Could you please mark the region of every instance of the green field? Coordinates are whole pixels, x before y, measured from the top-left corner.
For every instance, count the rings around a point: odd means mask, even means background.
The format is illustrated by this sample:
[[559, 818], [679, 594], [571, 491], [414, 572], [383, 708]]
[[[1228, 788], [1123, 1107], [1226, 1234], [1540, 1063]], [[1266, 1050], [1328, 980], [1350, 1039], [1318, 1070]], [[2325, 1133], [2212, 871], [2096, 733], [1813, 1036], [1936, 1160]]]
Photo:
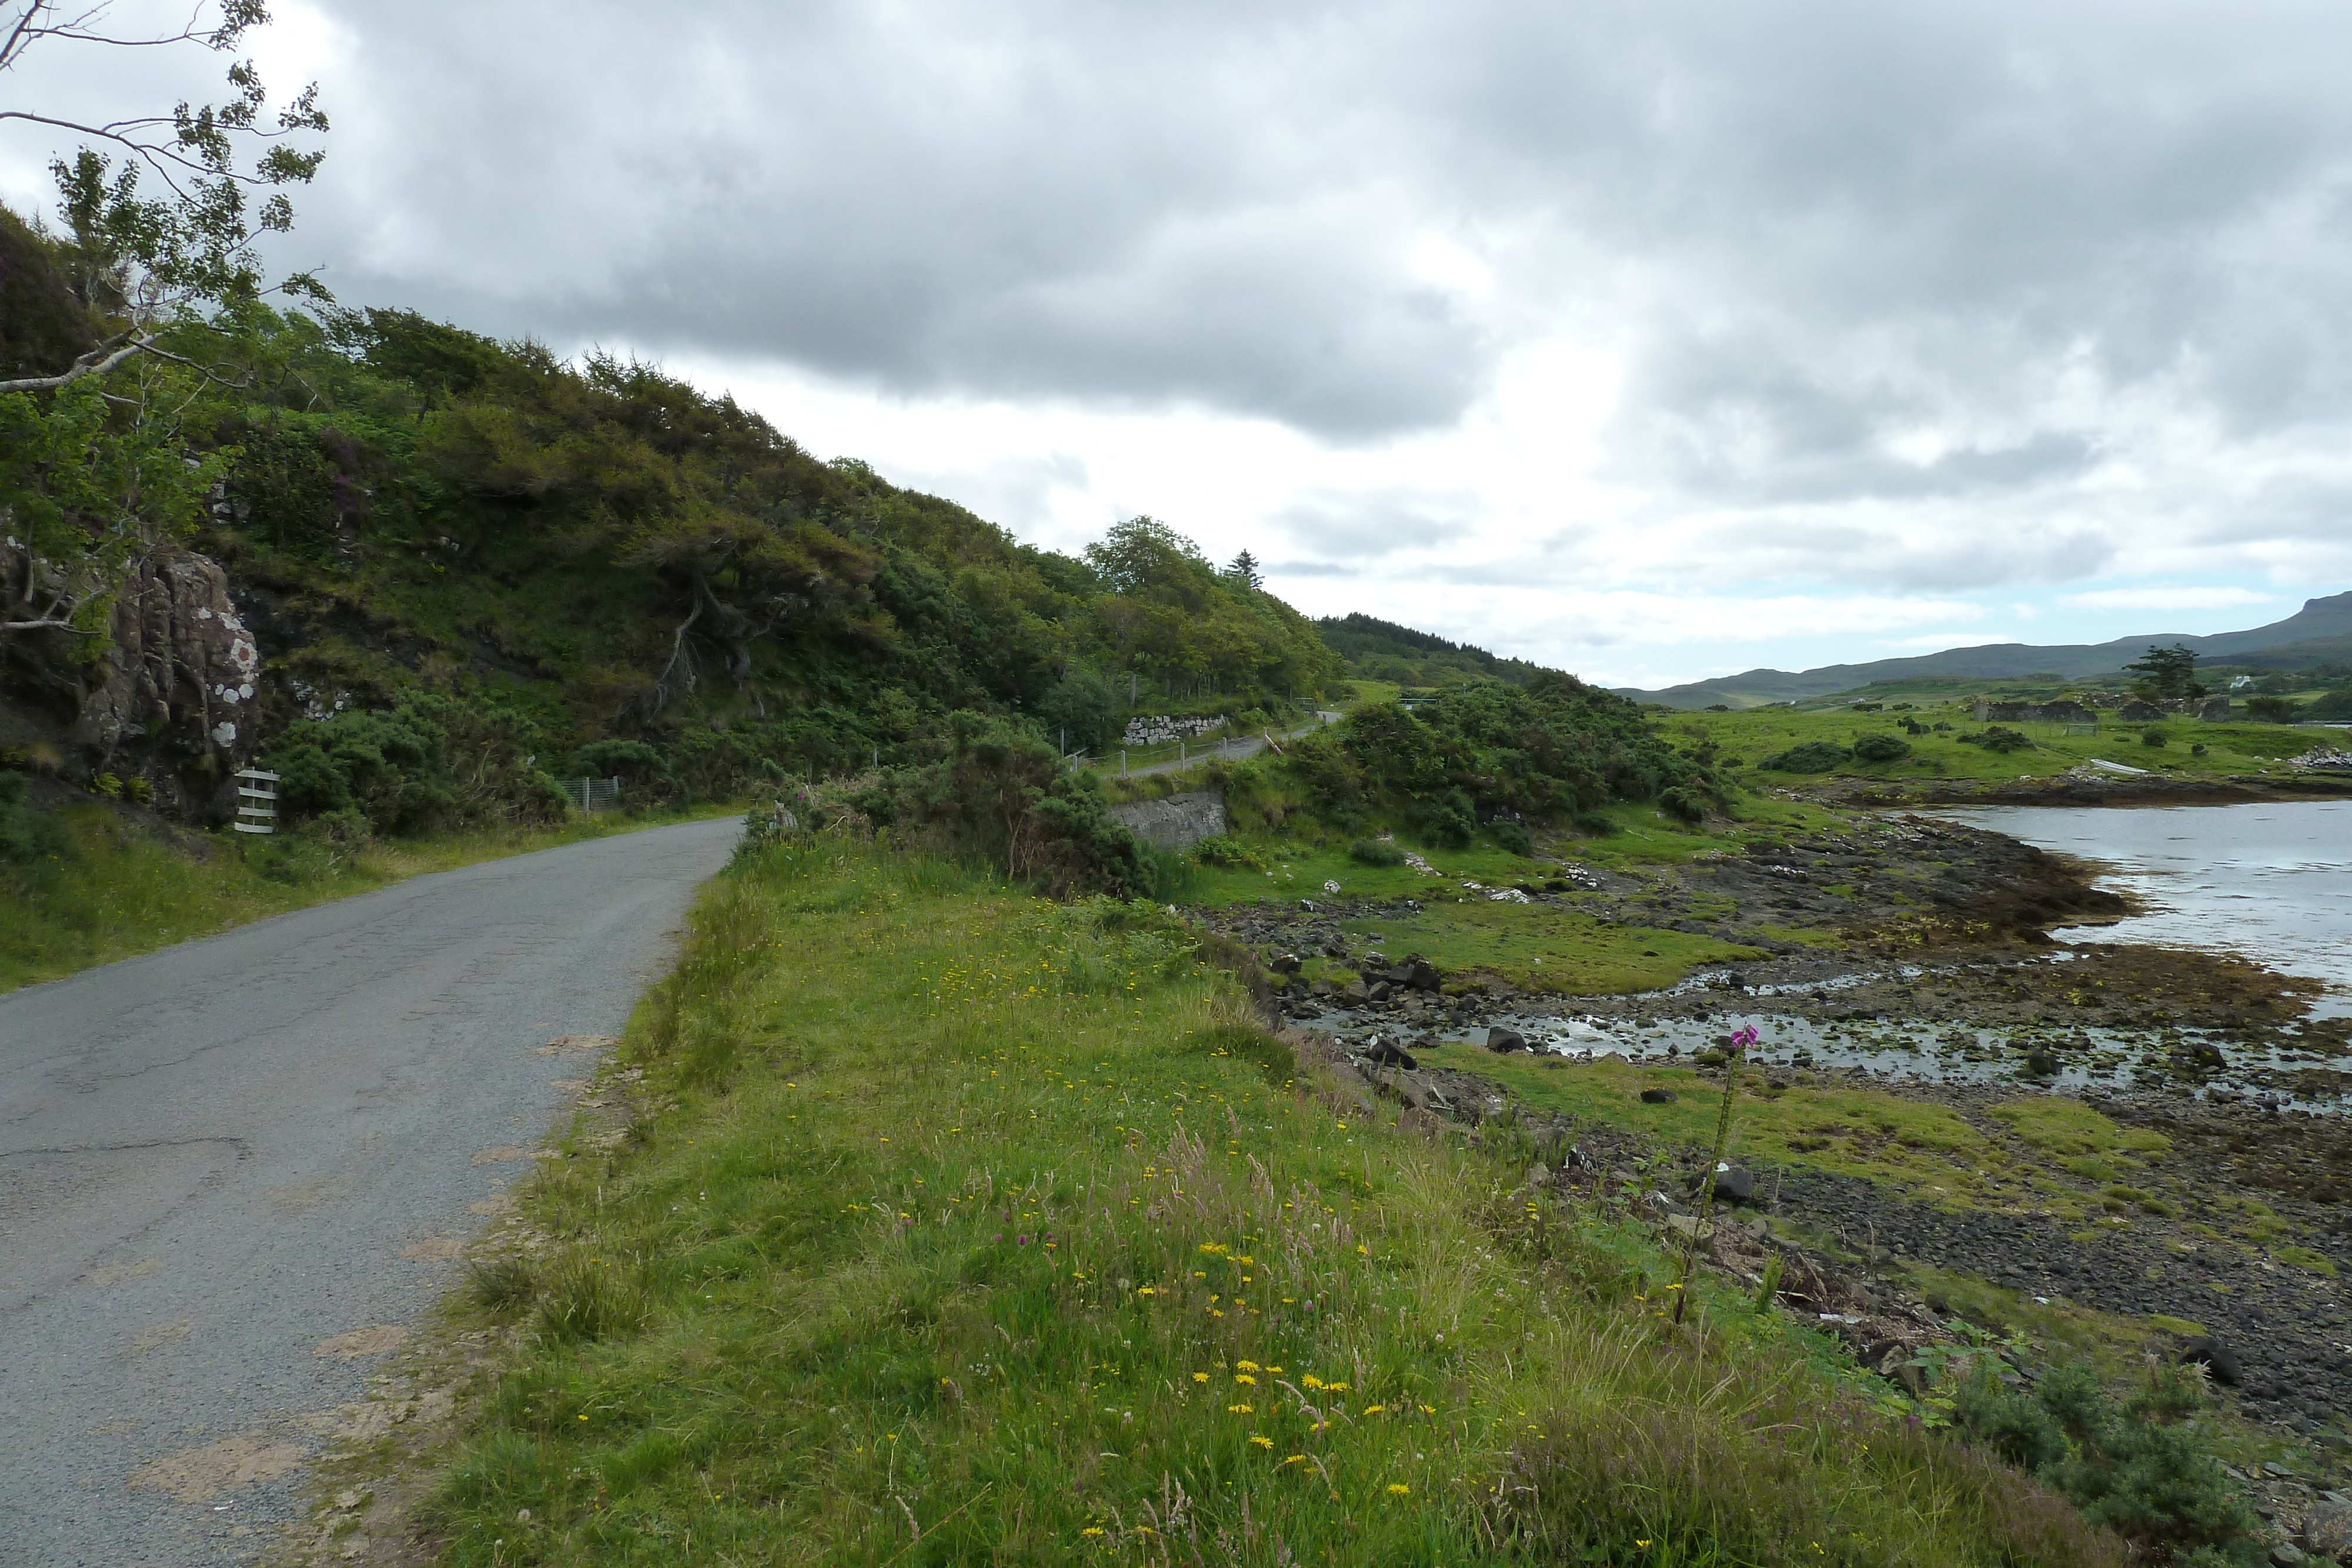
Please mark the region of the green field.
[[[1834, 770], [1838, 776], [1895, 780], [1927, 779], [1999, 780], [2053, 776], [2094, 760], [2186, 778], [2269, 774], [2284, 777], [2294, 771], [2281, 761], [2323, 744], [2341, 744], [2340, 732], [2250, 723], [2205, 723], [2178, 716], [2155, 725], [2125, 725], [2105, 716], [2088, 733], [2069, 733], [2074, 727], [2025, 722], [1999, 726], [2026, 736], [2028, 748], [2002, 751], [1967, 742], [1997, 727], [1973, 721], [1965, 704], [1926, 703], [1873, 712], [1757, 708], [1730, 713], [1678, 713], [1658, 716], [1666, 733], [1687, 744], [1711, 744], [1752, 783], [1782, 786], [1803, 776], [1758, 768], [1761, 759], [1815, 740], [1847, 748], [1864, 736], [1890, 736], [1906, 743], [1909, 755], [1885, 762], [1844, 761]], [[1923, 736], [1906, 731], [1905, 719], [1928, 727]]]

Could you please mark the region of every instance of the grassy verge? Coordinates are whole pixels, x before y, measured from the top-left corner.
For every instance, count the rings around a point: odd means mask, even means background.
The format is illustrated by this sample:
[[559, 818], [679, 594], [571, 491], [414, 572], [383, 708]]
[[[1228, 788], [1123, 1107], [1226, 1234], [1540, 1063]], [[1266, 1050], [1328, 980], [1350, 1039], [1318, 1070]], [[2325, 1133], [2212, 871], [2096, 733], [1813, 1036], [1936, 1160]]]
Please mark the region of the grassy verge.
[[372, 842], [343, 852], [288, 836], [189, 835], [176, 845], [127, 822], [113, 811], [93, 804], [61, 812], [73, 852], [26, 873], [0, 868], [0, 993], [429, 873], [700, 816], [726, 814], [736, 807], [710, 807], [698, 812], [581, 818], [551, 829], [481, 831], [424, 840]]
[[452, 1563], [1203, 1563], [2080, 1564], [2121, 1562], [2114, 1544], [2030, 1482], [1939, 1435], [1879, 1414], [1867, 1385], [1786, 1319], [1704, 1291], [1679, 1330], [1667, 1321], [1673, 1265], [1637, 1233], [1514, 1189], [1525, 1151], [1485, 1152], [1355, 1098], [1244, 1019], [1233, 982], [1203, 966], [1185, 929], [1139, 905], [1049, 905], [944, 867], [836, 845], [765, 849], [706, 890], [679, 967], [643, 1005], [624, 1048], [641, 1114], [625, 1140], [575, 1134], [524, 1195], [532, 1244], [476, 1271], [476, 1303], [523, 1330], [442, 1492], [438, 1512]]

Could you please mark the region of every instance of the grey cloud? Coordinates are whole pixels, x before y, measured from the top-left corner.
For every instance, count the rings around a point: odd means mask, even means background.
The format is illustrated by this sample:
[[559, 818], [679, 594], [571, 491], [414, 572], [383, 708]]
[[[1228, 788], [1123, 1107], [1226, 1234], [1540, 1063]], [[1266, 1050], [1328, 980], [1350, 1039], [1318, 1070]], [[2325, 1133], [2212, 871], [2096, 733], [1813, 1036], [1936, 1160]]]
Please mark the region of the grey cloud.
[[[1448, 424], [1475, 402], [1513, 343], [1559, 319], [1602, 324], [1627, 359], [1609, 476], [1664, 508], [1748, 507], [1793, 571], [1941, 570], [1949, 553], [1830, 555], [1787, 511], [1861, 502], [1902, 507], [2066, 496], [2114, 454], [2105, 421], [2124, 403], [2211, 423], [2233, 444], [2334, 449], [2352, 409], [2352, 98], [2339, 90], [2352, 15], [2320, 0], [2262, 0], [2225, 9], [2182, 0], [1979, 0], [1534, 4], [1098, 5], [1026, 0], [982, 8], [728, 0], [661, 18], [604, 0], [399, 6], [320, 0], [358, 41], [348, 70], [327, 84], [340, 128], [296, 246], [307, 261], [323, 246], [348, 296], [423, 305], [502, 331], [796, 364], [887, 392], [1212, 408], [1354, 444]], [[1415, 273], [1413, 245], [1436, 234], [1486, 253], [1500, 282], [1493, 298], [1446, 293]], [[2074, 533], [2026, 540], [1980, 576], [2071, 570], [2104, 548]], [[1958, 450], [1923, 465], [1897, 450], [1916, 431], [1945, 432]], [[1338, 513], [1297, 536], [1312, 550], [1355, 525]]]
[[1475, 497], [1421, 497], [1384, 491], [1365, 497], [1323, 497], [1285, 510], [1276, 520], [1296, 544], [1320, 556], [1343, 556], [1360, 562], [1462, 538], [1472, 530], [1467, 517], [1475, 516]]

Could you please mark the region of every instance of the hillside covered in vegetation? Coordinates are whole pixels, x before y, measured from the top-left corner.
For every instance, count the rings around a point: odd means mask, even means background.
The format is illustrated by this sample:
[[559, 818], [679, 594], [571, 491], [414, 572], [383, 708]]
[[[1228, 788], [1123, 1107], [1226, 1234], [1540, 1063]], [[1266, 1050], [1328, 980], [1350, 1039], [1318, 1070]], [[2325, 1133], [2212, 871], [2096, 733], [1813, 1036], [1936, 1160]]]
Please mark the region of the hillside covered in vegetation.
[[[289, 772], [289, 810], [357, 810], [384, 831], [551, 809], [552, 775], [616, 775], [652, 796], [725, 797], [751, 784], [915, 756], [959, 710], [1027, 720], [1073, 752], [1109, 743], [1130, 710], [1209, 712], [1258, 722], [1321, 697], [1340, 669], [1307, 619], [1150, 517], [1118, 523], [1079, 558], [1034, 549], [951, 502], [897, 487], [855, 460], [819, 461], [753, 413], [646, 366], [594, 355], [581, 364], [394, 310], [279, 314], [256, 306], [175, 328], [178, 361], [151, 357], [107, 380], [0, 398], [11, 441], [0, 465], [0, 510], [37, 526], [7, 548], [18, 630], [0, 635], [7, 677], [0, 744], [16, 766], [83, 783], [103, 777], [193, 821], [226, 815], [226, 773], [260, 756]], [[11, 222], [7, 345], [12, 369], [43, 369], [98, 340], [105, 310], [78, 290], [75, 250]], [[180, 411], [166, 431], [141, 414], [169, 398]], [[216, 633], [208, 664], [194, 633], [186, 621]], [[60, 583], [44, 608], [31, 584]]]
[[1552, 671], [1523, 660], [1495, 655], [1487, 651], [1356, 612], [1342, 617], [1321, 617], [1316, 623], [1325, 643], [1346, 661], [1348, 674], [1354, 678], [1410, 687], [1435, 687], [1480, 679], [1496, 679], [1522, 686]]

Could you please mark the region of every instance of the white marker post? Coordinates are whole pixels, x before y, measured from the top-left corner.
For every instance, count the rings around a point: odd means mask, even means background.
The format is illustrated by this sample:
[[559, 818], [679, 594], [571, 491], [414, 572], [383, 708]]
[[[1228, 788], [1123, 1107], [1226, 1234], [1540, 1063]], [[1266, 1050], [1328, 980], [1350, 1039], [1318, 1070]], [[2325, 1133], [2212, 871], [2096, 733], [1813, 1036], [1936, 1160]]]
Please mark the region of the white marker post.
[[259, 834], [274, 834], [277, 815], [277, 795], [274, 787], [281, 776], [256, 768], [245, 768], [236, 774], [239, 801], [233, 827], [238, 832]]

